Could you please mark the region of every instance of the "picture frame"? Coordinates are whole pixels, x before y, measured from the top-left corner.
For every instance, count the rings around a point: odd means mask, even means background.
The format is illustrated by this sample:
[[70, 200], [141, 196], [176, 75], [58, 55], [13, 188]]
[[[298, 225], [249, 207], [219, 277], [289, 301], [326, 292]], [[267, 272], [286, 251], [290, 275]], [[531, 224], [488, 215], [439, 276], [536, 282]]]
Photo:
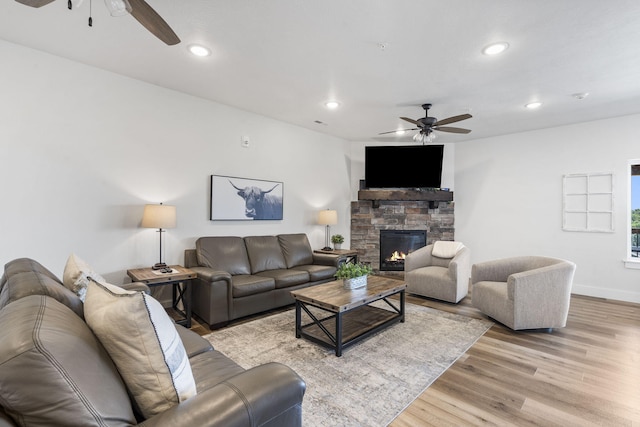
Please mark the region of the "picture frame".
[[283, 182], [218, 175], [211, 175], [210, 188], [210, 220], [232, 221], [279, 220], [283, 220]]

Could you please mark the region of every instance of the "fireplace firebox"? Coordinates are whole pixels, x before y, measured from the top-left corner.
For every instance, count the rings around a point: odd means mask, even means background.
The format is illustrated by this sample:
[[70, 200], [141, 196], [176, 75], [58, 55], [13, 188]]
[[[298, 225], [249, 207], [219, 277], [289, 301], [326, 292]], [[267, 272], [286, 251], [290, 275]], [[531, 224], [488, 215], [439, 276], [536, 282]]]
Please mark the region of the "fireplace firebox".
[[427, 234], [425, 230], [380, 230], [380, 271], [404, 271], [404, 262], [406, 255], [426, 245]]

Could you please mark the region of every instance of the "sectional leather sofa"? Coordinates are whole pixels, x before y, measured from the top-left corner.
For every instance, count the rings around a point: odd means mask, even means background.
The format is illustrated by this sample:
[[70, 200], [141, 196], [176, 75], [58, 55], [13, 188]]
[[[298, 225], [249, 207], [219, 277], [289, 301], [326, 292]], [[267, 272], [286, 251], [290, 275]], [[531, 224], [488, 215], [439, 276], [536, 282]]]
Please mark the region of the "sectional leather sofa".
[[140, 424], [146, 426], [302, 426], [301, 408], [305, 387], [304, 381], [291, 369], [278, 363], [269, 363], [246, 370], [213, 348], [209, 342], [188, 329], [175, 325], [188, 357], [197, 389], [197, 394], [147, 419], [142, 418], [123, 381], [122, 375], [99, 340], [84, 320], [83, 302], [53, 274], [34, 260], [23, 258], [8, 263], [0, 280], [0, 427], [24, 425], [35, 426], [127, 426]]
[[196, 242], [196, 248], [185, 250], [185, 266], [197, 272], [197, 278], [192, 281], [192, 311], [210, 325], [211, 329], [223, 326], [235, 319], [295, 303], [290, 291], [333, 280], [339, 263], [343, 261], [338, 255], [314, 253], [305, 233], [271, 236], [253, 236], [245, 237], [225, 236], [201, 237]]

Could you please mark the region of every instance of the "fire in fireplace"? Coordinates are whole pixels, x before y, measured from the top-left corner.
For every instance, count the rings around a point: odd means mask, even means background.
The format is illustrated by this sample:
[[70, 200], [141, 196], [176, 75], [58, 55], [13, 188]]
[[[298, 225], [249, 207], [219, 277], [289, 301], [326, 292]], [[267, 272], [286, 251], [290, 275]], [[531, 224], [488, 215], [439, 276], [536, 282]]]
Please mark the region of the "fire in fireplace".
[[427, 234], [425, 230], [380, 230], [380, 271], [403, 271], [405, 257], [410, 253], [426, 245]]

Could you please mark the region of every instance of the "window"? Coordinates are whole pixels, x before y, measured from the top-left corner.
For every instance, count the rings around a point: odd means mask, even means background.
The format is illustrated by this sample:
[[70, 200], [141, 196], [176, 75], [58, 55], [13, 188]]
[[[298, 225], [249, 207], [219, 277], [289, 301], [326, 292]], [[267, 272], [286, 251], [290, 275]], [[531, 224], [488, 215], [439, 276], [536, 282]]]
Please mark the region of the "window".
[[586, 173], [584, 174], [572, 174], [564, 176], [563, 191], [563, 230], [568, 231], [601, 232], [612, 232], [614, 228], [613, 205], [613, 173]]
[[628, 239], [629, 245], [627, 251], [628, 256], [631, 260], [640, 262], [640, 159], [639, 159], [629, 161], [629, 219], [628, 219], [630, 238]]

